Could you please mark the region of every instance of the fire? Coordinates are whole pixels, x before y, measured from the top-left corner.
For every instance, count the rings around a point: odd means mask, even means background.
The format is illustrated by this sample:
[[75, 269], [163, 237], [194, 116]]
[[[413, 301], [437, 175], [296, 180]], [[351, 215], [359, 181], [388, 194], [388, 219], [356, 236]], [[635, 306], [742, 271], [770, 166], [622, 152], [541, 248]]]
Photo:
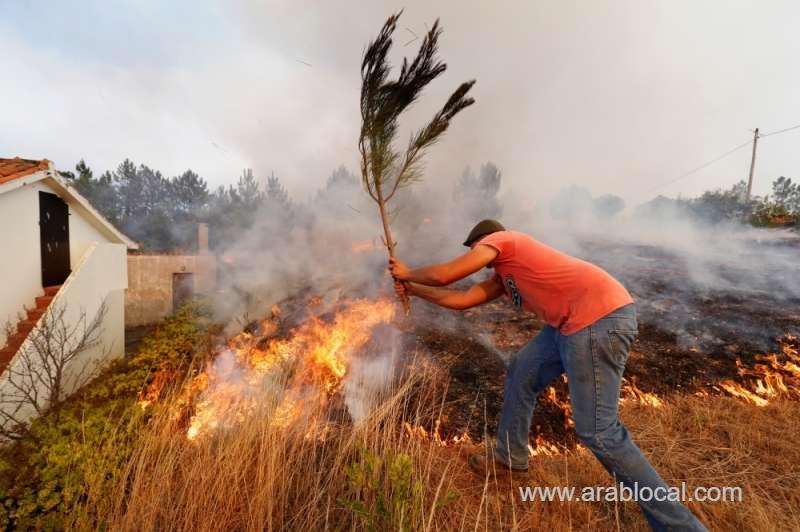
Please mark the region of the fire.
[[443, 438], [440, 431], [441, 424], [439, 420], [436, 420], [433, 430], [429, 432], [423, 426], [417, 425], [413, 425], [407, 422], [403, 422], [403, 430], [407, 436], [418, 440], [431, 442], [440, 447], [444, 447], [462, 445], [472, 445], [474, 442], [466, 430], [450, 438]]
[[800, 354], [797, 347], [796, 338], [788, 335], [783, 342], [780, 354], [775, 353], [755, 355], [754, 359], [759, 362], [750, 367], [745, 366], [738, 358], [736, 362], [738, 374], [746, 380], [746, 384], [750, 384], [750, 388], [731, 380], [726, 380], [719, 383], [719, 388], [733, 396], [760, 407], [766, 406], [773, 399], [781, 397], [800, 398]]
[[627, 379], [623, 378], [622, 392], [625, 397], [620, 401], [622, 402], [631, 399], [640, 404], [657, 408], [663, 407], [663, 400], [654, 394], [649, 392], [645, 392], [638, 388], [635, 383]]
[[139, 406], [142, 410], [146, 410], [160, 399], [165, 389], [168, 385], [175, 377], [175, 372], [160, 368], [154, 375], [148, 386], [143, 389], [139, 394], [137, 402]]
[[535, 440], [535, 447], [529, 444], [528, 447], [529, 455], [533, 457], [538, 456], [556, 456], [562, 454], [563, 449], [554, 443], [548, 441], [538, 433]]
[[748, 390], [738, 383], [728, 380], [720, 382], [719, 386], [731, 395], [761, 407], [766, 406], [769, 402], [768, 400]]
[[[547, 395], [548, 399], [562, 410], [565, 416], [564, 427], [569, 428], [574, 427], [574, 421], [572, 417], [572, 407], [569, 399], [565, 400], [560, 400], [558, 397], [557, 391], [554, 386], [549, 386], [547, 389]], [[562, 375], [562, 380], [567, 381], [566, 375]]]
[[[430, 432], [420, 425], [413, 425], [407, 422], [403, 423], [403, 431], [409, 437], [420, 441], [429, 442], [439, 447], [447, 447], [463, 445], [472, 446], [476, 444], [466, 431], [450, 438], [442, 438], [440, 431], [440, 424], [438, 420], [434, 427]], [[558, 456], [570, 452], [565, 446], [549, 441], [541, 435], [537, 435], [535, 439], [535, 446], [528, 444], [529, 455], [533, 457], [538, 456], [545, 456], [549, 457]], [[580, 444], [575, 447], [574, 452], [582, 452], [584, 447]]]
[[305, 411], [324, 406], [328, 400], [340, 387], [346, 375], [351, 357], [366, 345], [377, 325], [391, 322], [396, 308], [391, 301], [383, 300], [356, 300], [348, 302], [328, 321], [314, 315], [296, 328], [284, 339], [270, 338], [265, 342], [264, 337], [274, 335], [278, 328], [276, 322], [281, 312], [273, 310], [272, 317], [261, 322], [261, 330], [268, 334], [259, 336], [244, 332], [231, 339], [226, 350], [220, 353], [198, 378], [205, 382], [186, 436], [193, 439], [222, 427], [234, 426], [242, 421], [269, 397], [277, 401], [269, 421], [279, 426], [287, 426]]

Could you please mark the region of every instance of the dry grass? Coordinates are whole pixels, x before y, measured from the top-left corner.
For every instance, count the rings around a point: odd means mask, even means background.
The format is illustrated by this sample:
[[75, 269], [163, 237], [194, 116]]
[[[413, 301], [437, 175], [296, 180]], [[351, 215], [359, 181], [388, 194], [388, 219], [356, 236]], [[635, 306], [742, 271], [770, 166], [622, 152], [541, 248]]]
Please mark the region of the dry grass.
[[[334, 529], [488, 530], [541, 528], [555, 530], [645, 530], [648, 526], [634, 503], [520, 503], [516, 486], [501, 474], [488, 479], [476, 478], [467, 468], [465, 458], [470, 446], [440, 444], [404, 431], [403, 423], [424, 424], [436, 416], [442, 384], [419, 373], [405, 379], [371, 416], [356, 426], [341, 422], [322, 439], [307, 436], [308, 423], [296, 423], [285, 429], [268, 422], [275, 405], [265, 405], [236, 430], [197, 442], [188, 442], [169, 409], [164, 409], [144, 436], [115, 491], [96, 494], [75, 512], [74, 528], [95, 529], [102, 525], [114, 530], [311, 530]], [[691, 486], [743, 486], [744, 503], [689, 503], [693, 511], [713, 530], [786, 530], [800, 527], [800, 446], [800, 402], [780, 401], [760, 409], [725, 397], [674, 397], [658, 408], [626, 404], [622, 415], [640, 445], [671, 484], [684, 480]], [[608, 475], [587, 451], [579, 449], [558, 456], [533, 458], [530, 477], [520, 484], [551, 486], [589, 486], [610, 484]]]

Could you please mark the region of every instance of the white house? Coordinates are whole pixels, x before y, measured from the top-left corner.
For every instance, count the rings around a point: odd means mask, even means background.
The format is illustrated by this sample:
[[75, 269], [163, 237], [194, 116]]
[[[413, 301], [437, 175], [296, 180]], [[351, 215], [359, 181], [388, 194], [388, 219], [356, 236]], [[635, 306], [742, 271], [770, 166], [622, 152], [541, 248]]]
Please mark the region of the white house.
[[127, 287], [127, 249], [137, 249], [136, 244], [120, 232], [97, 212], [77, 191], [65, 184], [48, 160], [15, 159], [0, 159], [0, 291], [0, 324], [11, 324], [10, 334], [0, 331], [0, 403], [8, 385], [7, 380], [24, 352], [32, 343], [49, 313], [58, 308], [63, 309], [63, 321], [70, 325], [79, 325], [81, 320], [93, 320], [101, 309], [105, 308], [98, 345], [88, 348], [82, 356], [82, 364], [99, 357], [121, 356], [124, 352], [124, 292]]

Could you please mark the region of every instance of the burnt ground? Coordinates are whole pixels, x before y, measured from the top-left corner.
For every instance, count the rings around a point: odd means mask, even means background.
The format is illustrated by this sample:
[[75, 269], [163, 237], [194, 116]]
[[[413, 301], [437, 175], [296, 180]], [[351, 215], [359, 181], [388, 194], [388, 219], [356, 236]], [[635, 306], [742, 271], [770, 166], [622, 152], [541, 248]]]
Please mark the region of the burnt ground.
[[595, 241], [582, 243], [586, 258], [602, 266], [623, 282], [636, 300], [641, 324], [653, 327], [674, 338], [665, 340], [687, 349], [721, 356], [727, 354], [733, 357], [751, 351], [776, 350], [779, 340], [789, 334], [800, 335], [800, 238], [777, 243], [748, 242], [745, 248], [729, 254], [715, 253], [693, 255], [650, 245]]
[[[640, 333], [632, 348], [624, 378], [642, 391], [664, 397], [674, 394], [724, 394], [717, 384], [727, 380], [752, 385], [754, 381], [740, 370], [758, 366], [760, 353], [780, 352], [782, 341], [797, 349], [800, 345], [800, 300], [786, 294], [781, 283], [772, 283], [776, 272], [766, 272], [763, 282], [747, 284], [748, 279], [735, 265], [719, 264], [715, 283], [697, 283], [683, 257], [652, 246], [635, 246], [605, 243], [587, 246], [590, 258], [621, 279], [633, 294], [639, 313]], [[476, 441], [495, 434], [502, 402], [506, 360], [537, 334], [543, 325], [534, 315], [518, 311], [503, 299], [463, 312], [449, 311], [415, 299], [410, 317], [399, 321], [405, 352], [421, 353], [450, 376], [439, 428], [442, 437], [447, 438], [467, 432]], [[555, 393], [541, 394], [531, 431], [532, 437], [541, 436], [549, 441], [570, 446], [577, 440], [569, 424], [567, 386], [562, 378], [552, 383]], [[320, 305], [319, 299], [309, 290], [281, 303], [281, 335], [305, 316], [310, 306]]]
[[[735, 265], [718, 265], [716, 287], [694, 281], [685, 260], [660, 248], [645, 246], [606, 245], [589, 248], [595, 258], [630, 288], [639, 309], [640, 334], [633, 346], [624, 378], [642, 391], [664, 397], [673, 394], [722, 394], [718, 383], [728, 380], [745, 384], [749, 382], [738, 367], [751, 369], [759, 364], [758, 354], [780, 352], [782, 342], [798, 347], [800, 331], [800, 299], [788, 296], [779, 283], [771, 287], [770, 277], [774, 272], [764, 271], [765, 280], [753, 287], [742, 284], [745, 279]], [[535, 316], [516, 310], [502, 299], [462, 313], [444, 310], [423, 302], [415, 301], [410, 323], [405, 326], [408, 346], [425, 352], [449, 369], [451, 381], [442, 426], [443, 436], [452, 436], [467, 429], [473, 439], [482, 437], [484, 429], [491, 435], [495, 433], [502, 400], [506, 360], [535, 336], [543, 325]], [[555, 398], [542, 394], [534, 417], [532, 435], [569, 445], [575, 442], [574, 433], [569, 427], [564, 405], [569, 404], [566, 383], [560, 378], [553, 383]], [[608, 256], [625, 257], [624, 268], [613, 268], [621, 263]]]
[[[502, 403], [506, 360], [529, 341], [543, 326], [533, 315], [521, 313], [501, 300], [452, 318], [447, 312], [422, 302], [414, 304], [411, 324], [406, 326], [405, 337], [408, 348], [428, 353], [431, 358], [449, 371], [450, 381], [440, 431], [445, 439], [460, 434], [466, 430], [474, 440], [483, 439], [484, 431], [494, 436]], [[747, 382], [738, 369], [737, 358], [745, 369], [753, 367], [760, 362], [756, 357], [761, 351], [728, 348], [709, 352], [683, 346], [675, 333], [661, 329], [657, 324], [646, 322], [640, 325], [640, 334], [633, 346], [624, 377], [642, 391], [665, 397], [675, 394], [707, 393], [713, 395], [724, 393], [716, 385], [722, 381]], [[568, 404], [567, 386], [563, 378], [553, 382], [555, 400], [548, 394], [541, 394], [532, 426], [532, 438], [540, 435], [549, 441], [570, 446], [576, 442], [564, 405]], [[790, 342], [796, 348], [800, 343], [796, 339]]]

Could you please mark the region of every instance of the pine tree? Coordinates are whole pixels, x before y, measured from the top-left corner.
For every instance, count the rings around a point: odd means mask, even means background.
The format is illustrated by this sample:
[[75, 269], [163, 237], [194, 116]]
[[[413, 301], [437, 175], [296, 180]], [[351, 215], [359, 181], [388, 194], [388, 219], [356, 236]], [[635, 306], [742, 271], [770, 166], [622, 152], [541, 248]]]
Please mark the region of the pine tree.
[[782, 176], [773, 182], [772, 186], [773, 192], [772, 196], [774, 201], [788, 212], [796, 215], [800, 213], [800, 184], [792, 182], [792, 179]]
[[189, 216], [193, 215], [196, 219], [202, 210], [206, 208], [210, 196], [207, 183], [203, 178], [191, 170], [187, 170], [179, 176], [174, 177], [171, 182], [171, 193], [169, 194], [177, 212], [185, 216]]
[[81, 194], [88, 197], [88, 196], [92, 195], [92, 190], [94, 183], [93, 172], [82, 158], [76, 165], [75, 168], [77, 175], [74, 185]]
[[[392, 39], [401, 11], [387, 20], [377, 38], [368, 45], [363, 57], [361, 69], [362, 85], [360, 103], [362, 122], [358, 145], [361, 158], [361, 172], [364, 185], [370, 197], [377, 203], [390, 259], [394, 257], [396, 244], [391, 234], [387, 204], [401, 186], [409, 185], [421, 178], [422, 158], [426, 150], [438, 141], [448, 128], [451, 119], [475, 101], [467, 95], [475, 80], [462, 83], [427, 125], [412, 134], [404, 153], [397, 152], [393, 145], [398, 131], [400, 115], [417, 100], [426, 86], [446, 70], [446, 64], [437, 59], [438, 40], [442, 30], [437, 19], [424, 38], [416, 57], [411, 63], [404, 58], [398, 79], [388, 80], [390, 68], [387, 57], [392, 44]], [[406, 298], [403, 302], [405, 310], [409, 311], [409, 303]]]
[[496, 165], [491, 162], [487, 162], [481, 166], [479, 174], [477, 176], [468, 165], [456, 183], [454, 190], [454, 198], [459, 204], [459, 211], [464, 213], [467, 222], [473, 224], [482, 219], [491, 218], [498, 218], [502, 213], [502, 208], [497, 198], [497, 194], [501, 186], [502, 174]]
[[92, 192], [90, 196], [93, 205], [108, 219], [113, 223], [118, 225], [122, 217], [121, 206], [121, 201], [119, 200], [118, 193], [114, 185], [114, 180], [113, 176], [110, 172], [106, 171], [96, 180], [92, 186]]
[[266, 198], [275, 206], [276, 206], [288, 209], [290, 205], [288, 193], [281, 183], [278, 177], [273, 172], [267, 181]]

